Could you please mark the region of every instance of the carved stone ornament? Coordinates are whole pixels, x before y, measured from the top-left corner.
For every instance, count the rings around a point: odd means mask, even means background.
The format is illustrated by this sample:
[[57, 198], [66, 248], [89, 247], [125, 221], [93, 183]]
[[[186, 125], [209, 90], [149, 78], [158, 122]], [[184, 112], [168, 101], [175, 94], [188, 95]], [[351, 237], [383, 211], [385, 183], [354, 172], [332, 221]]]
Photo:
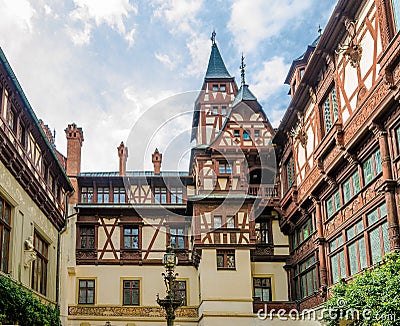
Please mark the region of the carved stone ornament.
[[36, 252], [35, 252], [32, 250], [24, 250], [24, 266], [25, 268], [29, 268], [31, 263], [32, 262], [37, 259], [37, 257]]
[[353, 68], [357, 68], [360, 62], [363, 50], [362, 47], [356, 39], [356, 22], [349, 19], [345, 18], [344, 24], [349, 35], [349, 40], [347, 44], [339, 44], [339, 50], [335, 51], [338, 54], [343, 53], [344, 56], [349, 60], [350, 64]]
[[317, 97], [315, 92], [313, 88], [310, 86], [308, 90], [309, 90], [309, 92], [311, 99], [312, 103], [315, 104], [317, 103]]
[[305, 126], [304, 119], [304, 115], [303, 115], [299, 112], [297, 113], [298, 117], [298, 122], [295, 127], [293, 127], [289, 133], [289, 134], [291, 138], [292, 136], [293, 140], [299, 140], [302, 146], [305, 148], [307, 144], [308, 136], [306, 132], [305, 131], [304, 124]]

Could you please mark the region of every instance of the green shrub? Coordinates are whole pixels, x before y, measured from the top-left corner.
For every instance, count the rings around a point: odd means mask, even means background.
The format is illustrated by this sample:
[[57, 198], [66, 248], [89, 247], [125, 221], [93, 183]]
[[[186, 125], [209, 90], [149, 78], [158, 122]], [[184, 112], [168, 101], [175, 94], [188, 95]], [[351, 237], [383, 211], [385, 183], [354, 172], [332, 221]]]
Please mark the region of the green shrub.
[[333, 297], [325, 303], [325, 320], [328, 326], [334, 326], [339, 325], [339, 320], [349, 320], [348, 325], [355, 326], [395, 326], [400, 325], [400, 253], [392, 253], [385, 256], [381, 264], [370, 270], [367, 270], [347, 283], [341, 282], [332, 288]]
[[18, 324], [26, 326], [60, 326], [59, 310], [58, 308], [43, 304], [39, 299], [33, 296], [32, 292], [17, 284], [9, 278], [2, 275], [0, 275], [0, 323], [13, 324]]

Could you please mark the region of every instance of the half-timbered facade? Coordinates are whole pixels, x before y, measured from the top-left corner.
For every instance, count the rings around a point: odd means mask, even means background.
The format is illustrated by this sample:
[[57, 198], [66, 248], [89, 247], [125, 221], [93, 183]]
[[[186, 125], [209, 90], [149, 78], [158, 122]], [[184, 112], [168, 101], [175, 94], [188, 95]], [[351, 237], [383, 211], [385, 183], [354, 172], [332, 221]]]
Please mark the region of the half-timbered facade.
[[244, 80], [244, 68], [240, 90], [226, 68], [216, 43], [214, 34], [212, 40], [211, 54], [202, 89], [194, 105], [192, 139], [197, 140], [192, 152], [189, 172], [171, 172], [161, 170], [162, 154], [156, 149], [151, 158], [154, 167], [153, 171], [125, 171], [129, 151], [122, 142], [118, 148], [119, 172], [88, 173], [80, 171], [80, 154], [83, 138], [83, 131], [74, 124], [66, 129], [68, 158], [75, 158], [67, 172], [78, 188], [71, 201], [71, 208], [77, 213], [69, 217], [67, 231], [63, 236], [63, 245], [66, 250], [62, 262], [64, 274], [61, 287], [65, 301], [61, 308], [62, 321], [70, 325], [88, 325], [110, 321], [118, 325], [145, 324], [152, 325], [164, 323], [164, 312], [156, 303], [156, 293], [162, 295], [165, 290], [161, 276], [163, 255], [167, 245], [174, 246], [178, 259], [176, 293], [184, 299], [184, 306], [178, 309], [176, 323], [183, 325], [216, 325], [221, 322], [243, 320], [246, 325], [257, 318], [254, 313], [266, 303], [288, 301], [287, 276], [284, 266], [288, 255], [288, 241], [279, 228], [279, 215], [274, 207], [278, 202], [278, 189], [275, 185], [275, 152], [271, 142], [275, 133], [262, 108]]
[[[286, 79], [290, 87], [291, 102], [277, 131], [273, 129], [261, 106], [245, 81], [243, 59], [240, 88], [227, 70], [213, 35], [210, 59], [201, 91], [194, 104], [192, 131], [193, 148], [188, 172], [166, 172], [161, 169], [162, 155], [157, 149], [152, 156], [154, 171], [126, 171], [127, 150], [122, 143], [118, 148], [120, 171], [113, 173], [81, 173], [78, 167], [72, 175], [79, 189], [75, 196], [75, 215], [69, 219], [64, 242], [69, 251], [63, 261], [65, 268], [62, 287], [66, 299], [61, 311], [64, 320], [70, 325], [88, 325], [110, 321], [117, 325], [162, 324], [164, 313], [155, 303], [155, 294], [163, 292], [161, 258], [168, 244], [174, 246], [179, 257], [177, 292], [186, 302], [177, 312], [177, 323], [181, 325], [215, 325], [231, 323], [250, 325], [259, 323], [256, 313], [260, 310], [316, 308], [327, 299], [330, 287], [342, 279], [347, 280], [380, 261], [384, 254], [399, 248], [398, 196], [398, 158], [400, 145], [399, 90], [399, 39], [398, 8], [393, 1], [339, 0], [326, 27], [301, 56], [294, 61]], [[73, 145], [79, 155], [82, 140]], [[76, 138], [83, 140], [79, 131]]]
[[66, 199], [73, 189], [64, 171], [65, 165], [65, 158], [55, 149], [53, 137], [47, 126], [42, 121], [37, 119], [3, 51], [0, 48], [0, 232], [0, 273], [2, 277], [6, 274], [30, 290], [45, 302], [54, 304], [59, 301], [58, 282], [58, 265], [60, 249], [59, 242], [59, 234], [65, 223]]
[[290, 254], [287, 267], [289, 273], [290, 299], [299, 302], [301, 309], [315, 307], [326, 300], [328, 289], [342, 279], [347, 280], [380, 261], [385, 253], [399, 249], [398, 194], [399, 115], [400, 51], [399, 3], [395, 1], [356, 1], [349, 0], [338, 2], [324, 32], [299, 60], [294, 61], [286, 81], [291, 87], [291, 102], [285, 114], [274, 140], [278, 148], [281, 196], [280, 207], [282, 215], [280, 223], [282, 230], [290, 237]]

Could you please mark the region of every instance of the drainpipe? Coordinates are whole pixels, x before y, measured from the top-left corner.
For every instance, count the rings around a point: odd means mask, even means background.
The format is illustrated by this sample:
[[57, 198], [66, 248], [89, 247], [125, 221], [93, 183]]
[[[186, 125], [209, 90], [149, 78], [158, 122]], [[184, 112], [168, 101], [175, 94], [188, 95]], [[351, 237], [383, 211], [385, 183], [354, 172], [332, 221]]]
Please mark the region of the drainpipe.
[[61, 246], [61, 235], [66, 231], [68, 222], [68, 219], [76, 215], [77, 213], [72, 214], [68, 216], [68, 211], [69, 199], [72, 195], [74, 191], [67, 193], [65, 201], [65, 220], [63, 228], [58, 232], [57, 253], [56, 277], [56, 304], [59, 309], [60, 305], [60, 266]]

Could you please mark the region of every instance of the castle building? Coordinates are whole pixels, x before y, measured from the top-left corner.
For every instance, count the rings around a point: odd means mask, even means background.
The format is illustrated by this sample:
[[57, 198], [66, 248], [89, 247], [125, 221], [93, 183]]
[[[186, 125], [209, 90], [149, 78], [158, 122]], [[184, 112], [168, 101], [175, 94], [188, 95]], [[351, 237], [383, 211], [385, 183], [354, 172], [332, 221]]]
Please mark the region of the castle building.
[[183, 299], [183, 306], [177, 310], [176, 323], [182, 325], [223, 325], [231, 321], [245, 326], [257, 319], [254, 310], [263, 302], [288, 301], [287, 275], [284, 267], [289, 251], [288, 239], [279, 230], [278, 212], [274, 207], [279, 201], [274, 176], [276, 169], [272, 139], [275, 133], [261, 106], [245, 82], [243, 61], [242, 80], [239, 90], [233, 76], [229, 74], [220, 53], [213, 33], [210, 59], [201, 91], [194, 105], [192, 137], [197, 142], [191, 154], [189, 171], [162, 171], [162, 155], [157, 148], [152, 155], [153, 171], [127, 171], [128, 150], [122, 142], [118, 148], [119, 171], [99, 173], [80, 172], [80, 160], [82, 131], [75, 127], [71, 137], [70, 125], [67, 130], [68, 154], [67, 174], [78, 189], [69, 202], [76, 213], [68, 219], [62, 245], [64, 249], [63, 265], [61, 314], [66, 325], [94, 325], [109, 322], [116, 325], [161, 325], [165, 323], [165, 312], [156, 304], [156, 295], [166, 293], [161, 274], [163, 270], [162, 259], [167, 246], [172, 245], [178, 258], [176, 295]]
[[[290, 87], [290, 103], [278, 128], [274, 129], [256, 97], [245, 80], [245, 64], [242, 56], [240, 86], [226, 68], [213, 33], [209, 60], [201, 90], [194, 103], [191, 139], [195, 144], [191, 150], [190, 164], [186, 171], [164, 171], [162, 150], [155, 149], [150, 158], [154, 169], [150, 171], [131, 171], [127, 169], [128, 149], [123, 142], [117, 148], [119, 170], [114, 172], [81, 172], [81, 153], [84, 140], [83, 130], [73, 123], [66, 128], [67, 158], [57, 151], [49, 128], [35, 116], [4, 54], [0, 50], [0, 246], [0, 274], [7, 274], [47, 302], [59, 304], [62, 324], [76, 326], [104, 325], [137, 326], [165, 324], [165, 313], [155, 300], [165, 295], [163, 256], [167, 246], [172, 246], [178, 259], [175, 295], [184, 302], [176, 311], [175, 324], [183, 326], [254, 325], [319, 325], [318, 321], [304, 320], [300, 323], [287, 317], [290, 311], [318, 310], [328, 298], [330, 289], [341, 280], [346, 282], [381, 261], [385, 254], [400, 249], [399, 211], [400, 193], [400, 6], [398, 0], [339, 0], [324, 30], [292, 64], [285, 81]], [[272, 320], [263, 320], [257, 315], [260, 311], [273, 314]], [[281, 309], [283, 320], [275, 313]]]
[[399, 105], [400, 53], [399, 48], [400, 36], [399, 3], [395, 1], [364, 1], [340, 0], [337, 5], [324, 31], [302, 56], [293, 62], [285, 83], [290, 85], [291, 101], [275, 136], [280, 177], [281, 199], [279, 204], [281, 216], [280, 224], [282, 231], [290, 238], [290, 256], [286, 267], [289, 273], [290, 300], [299, 302], [300, 309], [316, 307], [326, 300], [329, 289], [341, 280], [347, 281], [359, 273], [379, 262], [384, 254], [399, 249], [399, 174], [398, 157], [400, 153], [400, 124]]
[[73, 192], [73, 188], [66, 175], [65, 168], [66, 159], [55, 149], [53, 135], [43, 121], [38, 120], [1, 48], [0, 50], [0, 210], [0, 276], [8, 275], [17, 283], [30, 290], [43, 301], [49, 304], [54, 305], [59, 302], [59, 283], [60, 235], [64, 227], [67, 202], [67, 197]]

